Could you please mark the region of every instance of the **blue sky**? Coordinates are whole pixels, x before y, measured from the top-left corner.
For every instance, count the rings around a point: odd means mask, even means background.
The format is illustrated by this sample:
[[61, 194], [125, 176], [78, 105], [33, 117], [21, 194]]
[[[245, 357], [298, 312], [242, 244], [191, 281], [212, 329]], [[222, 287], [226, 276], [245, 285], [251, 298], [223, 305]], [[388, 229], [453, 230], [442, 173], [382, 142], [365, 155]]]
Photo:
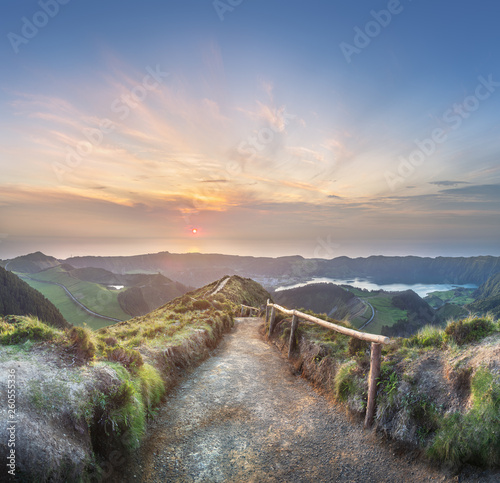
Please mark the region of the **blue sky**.
[[307, 257], [366, 256], [371, 254], [440, 256], [500, 255], [500, 61], [498, 56], [500, 4], [493, 1], [343, 1], [198, 0], [156, 1], [11, 0], [3, 3], [0, 19], [0, 127], [0, 259], [40, 249], [58, 257], [82, 254], [132, 254], [165, 250], [176, 252], [196, 251], [273, 256], [299, 254]]

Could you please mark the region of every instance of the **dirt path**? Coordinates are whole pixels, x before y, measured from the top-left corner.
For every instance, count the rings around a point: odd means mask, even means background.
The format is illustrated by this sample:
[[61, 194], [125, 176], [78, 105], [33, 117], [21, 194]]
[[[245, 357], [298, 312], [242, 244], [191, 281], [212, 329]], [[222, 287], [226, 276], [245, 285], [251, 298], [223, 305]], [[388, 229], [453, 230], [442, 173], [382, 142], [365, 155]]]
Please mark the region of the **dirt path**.
[[228, 277], [223, 280], [222, 281], [214, 290], [213, 292], [208, 295], [212, 296], [216, 294], [222, 290], [230, 279], [229, 275]]
[[195, 369], [171, 395], [160, 411], [150, 430], [150, 437], [122, 477], [120, 481], [149, 482], [326, 482], [334, 481], [353, 482], [398, 482], [455, 481], [418, 463], [392, 455], [388, 447], [377, 443], [372, 433], [363, 431], [360, 426], [348, 422], [340, 410], [311, 388], [305, 380], [292, 375], [290, 367], [275, 350], [260, 339], [258, 328], [262, 319], [238, 318], [232, 332], [227, 336], [214, 356]]

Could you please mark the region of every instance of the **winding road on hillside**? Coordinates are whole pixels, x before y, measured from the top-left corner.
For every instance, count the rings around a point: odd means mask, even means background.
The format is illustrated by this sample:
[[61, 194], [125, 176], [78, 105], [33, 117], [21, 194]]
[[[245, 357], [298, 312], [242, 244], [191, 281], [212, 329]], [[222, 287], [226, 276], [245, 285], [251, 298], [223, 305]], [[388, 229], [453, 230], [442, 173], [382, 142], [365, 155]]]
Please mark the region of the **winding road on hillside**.
[[27, 275], [23, 274], [24, 275], [18, 274], [19, 277], [23, 279], [28, 279], [37, 282], [60, 286], [65, 292], [68, 297], [77, 305], [82, 309], [91, 315], [100, 318], [114, 322], [122, 322], [122, 320], [102, 315], [93, 311], [80, 302], [69, 290], [66, 286], [57, 282], [37, 279]]
[[370, 319], [358, 329], [356, 330], [360, 330], [364, 328], [370, 324], [374, 318], [375, 316], [375, 310], [372, 304], [371, 303], [364, 300], [362, 300], [363, 303], [368, 305], [371, 309], [372, 311], [372, 315]]
[[294, 375], [290, 366], [275, 349], [264, 342], [258, 332], [263, 319], [249, 318], [236, 318], [234, 329], [226, 336], [215, 354], [188, 375], [167, 399], [148, 431], [149, 437], [126, 468], [121, 467], [110, 481], [131, 482], [204, 482], [399, 482], [458, 481], [415, 461], [408, 455], [396, 456], [388, 445], [381, 444], [372, 431], [364, 431], [361, 423], [348, 422], [343, 411], [315, 391], [307, 381]]

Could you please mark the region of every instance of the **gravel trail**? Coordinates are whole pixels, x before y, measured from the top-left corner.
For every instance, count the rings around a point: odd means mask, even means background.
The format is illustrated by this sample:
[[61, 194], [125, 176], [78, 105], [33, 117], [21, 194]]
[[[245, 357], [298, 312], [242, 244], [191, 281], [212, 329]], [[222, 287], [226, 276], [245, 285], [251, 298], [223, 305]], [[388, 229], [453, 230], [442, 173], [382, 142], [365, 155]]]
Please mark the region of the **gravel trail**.
[[293, 375], [290, 367], [275, 349], [261, 340], [258, 329], [263, 319], [247, 318], [236, 318], [234, 329], [226, 336], [214, 355], [193, 371], [168, 398], [150, 428], [148, 439], [122, 476], [121, 481], [151, 482], [393, 482], [458, 481], [406, 457], [395, 456], [388, 446], [378, 443], [372, 432], [363, 430], [361, 426], [349, 422], [340, 409], [329, 402], [312, 388], [308, 382]]

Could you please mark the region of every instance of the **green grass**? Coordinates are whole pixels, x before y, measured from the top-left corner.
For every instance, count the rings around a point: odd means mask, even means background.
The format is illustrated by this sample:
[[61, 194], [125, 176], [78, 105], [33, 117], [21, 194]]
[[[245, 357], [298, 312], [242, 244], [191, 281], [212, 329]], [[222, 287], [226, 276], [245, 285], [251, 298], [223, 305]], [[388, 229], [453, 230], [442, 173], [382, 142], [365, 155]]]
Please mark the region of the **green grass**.
[[[32, 275], [33, 278], [45, 281], [61, 283], [84, 305], [95, 312], [103, 315], [125, 321], [131, 317], [121, 309], [118, 300], [119, 290], [111, 290], [99, 284], [79, 280], [73, 277], [60, 267], [56, 267]], [[93, 316], [77, 305], [68, 295], [62, 287], [29, 279], [21, 274], [17, 274], [32, 287], [39, 291], [59, 309], [67, 321], [74, 325], [82, 326], [87, 325], [94, 329], [98, 329], [110, 325], [112, 321]]]
[[383, 326], [391, 326], [398, 322], [401, 319], [408, 319], [407, 311], [396, 308], [392, 304], [392, 295], [377, 295], [379, 296], [371, 297], [367, 300], [371, 303], [375, 310], [375, 316], [371, 323], [363, 329], [363, 331], [374, 334], [380, 334]]
[[[387, 294], [381, 294], [377, 292], [369, 292], [349, 286], [348, 290], [356, 296], [364, 301], [369, 302], [373, 307], [375, 311], [375, 316], [368, 326], [362, 329], [365, 333], [380, 334], [383, 326], [391, 326], [397, 323], [401, 319], [407, 319], [408, 316], [407, 311], [396, 308], [392, 304], [392, 299], [393, 295]], [[358, 328], [365, 324], [370, 318], [372, 314], [371, 308], [368, 305], [363, 315], [354, 318], [351, 322], [354, 327]]]
[[84, 327], [86, 325], [96, 330], [114, 323], [108, 320], [96, 317], [90, 314], [74, 303], [63, 289], [56, 285], [48, 284], [41, 282], [36, 282], [28, 279], [24, 279], [31, 287], [39, 291], [57, 307], [67, 321], [73, 325]]
[[53, 340], [61, 336], [64, 332], [61, 330], [51, 327], [34, 317], [20, 316], [7, 316], [0, 320], [0, 344], [7, 345], [13, 345], [24, 344], [29, 341], [44, 341]]
[[32, 278], [44, 281], [56, 282], [63, 285], [84, 305], [90, 309], [100, 314], [122, 320], [126, 320], [131, 317], [123, 311], [120, 306], [117, 298], [120, 290], [111, 290], [104, 286], [96, 283], [82, 281], [72, 276], [59, 266], [33, 275]]
[[472, 295], [475, 291], [475, 289], [470, 289], [460, 288], [446, 291], [437, 291], [429, 293], [424, 299], [434, 308], [438, 308], [438, 307], [447, 303], [452, 303], [461, 306], [466, 305], [475, 301], [474, 297]]
[[421, 347], [419, 348], [432, 347], [438, 348], [442, 347], [446, 340], [444, 331], [439, 327], [427, 325], [425, 326], [412, 336], [404, 340], [403, 343], [405, 347]]
[[445, 461], [458, 468], [465, 463], [470, 463], [485, 466], [498, 466], [500, 462], [500, 382], [485, 368], [479, 368], [471, 380], [471, 397], [473, 404], [472, 409], [464, 414], [457, 412], [445, 416], [428, 452], [433, 459], [440, 461]]

